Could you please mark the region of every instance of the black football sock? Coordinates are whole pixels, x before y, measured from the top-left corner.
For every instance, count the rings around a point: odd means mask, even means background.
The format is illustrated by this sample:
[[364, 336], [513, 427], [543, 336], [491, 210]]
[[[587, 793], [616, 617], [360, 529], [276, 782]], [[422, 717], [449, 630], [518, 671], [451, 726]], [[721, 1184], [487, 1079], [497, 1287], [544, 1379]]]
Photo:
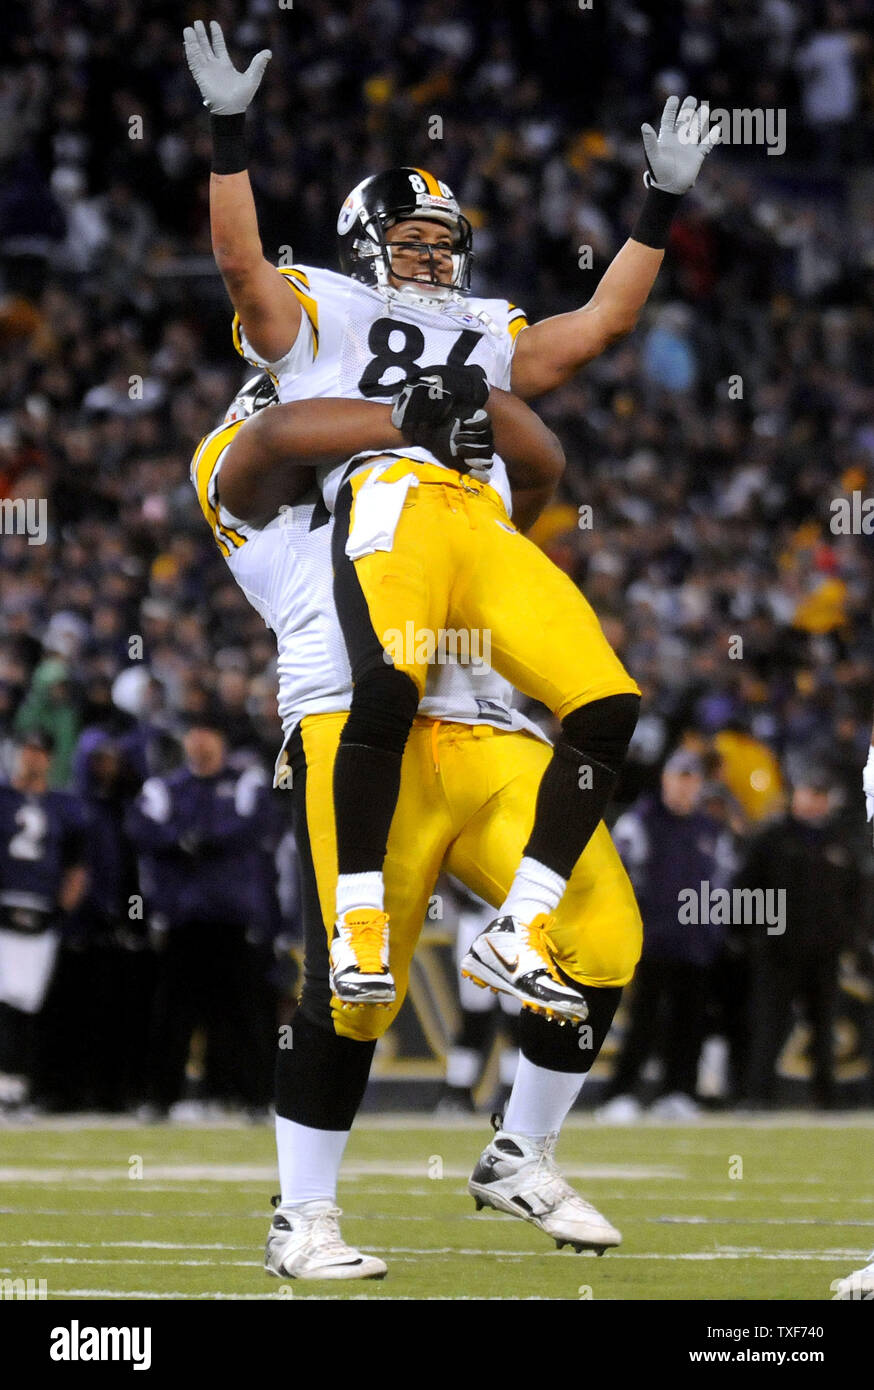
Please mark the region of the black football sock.
[[388, 836], [399, 792], [403, 751], [418, 707], [418, 693], [412, 678], [389, 665], [362, 674], [355, 684], [350, 713], [340, 739], [334, 767], [334, 796], [339, 875], [382, 872]]
[[298, 1011], [288, 1033], [277, 1051], [275, 1101], [277, 1115], [313, 1129], [347, 1131], [351, 1127], [364, 1095], [377, 1041], [359, 1041], [337, 1035], [331, 1029], [318, 1026]]
[[640, 700], [633, 693], [606, 697], [573, 710], [562, 722], [562, 731], [540, 784], [532, 833], [524, 852], [525, 857], [536, 860], [565, 880], [569, 878], [578, 859], [602, 818], [615, 786], [636, 723]]
[[522, 1055], [537, 1066], [559, 1072], [588, 1073], [600, 1052], [609, 1031], [622, 995], [622, 987], [596, 987], [588, 985], [578, 985], [588, 1004], [588, 1017], [584, 1024], [562, 1026], [524, 1007], [519, 1014], [519, 1045]]

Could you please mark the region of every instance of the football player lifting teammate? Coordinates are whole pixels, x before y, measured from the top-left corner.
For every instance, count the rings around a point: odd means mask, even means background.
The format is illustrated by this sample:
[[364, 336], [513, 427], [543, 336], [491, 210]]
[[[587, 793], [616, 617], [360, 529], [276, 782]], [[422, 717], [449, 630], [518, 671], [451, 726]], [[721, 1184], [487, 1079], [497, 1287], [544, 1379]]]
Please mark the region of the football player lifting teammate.
[[[398, 169], [367, 179], [348, 196], [338, 219], [341, 273], [304, 266], [277, 268], [263, 257], [246, 165], [244, 119], [269, 55], [260, 54], [242, 75], [230, 63], [219, 27], [186, 30], [188, 60], [212, 116], [215, 156], [210, 195], [215, 256], [237, 312], [235, 335], [241, 352], [272, 375], [281, 401], [223, 439], [212, 439], [199, 476], [216, 516], [263, 528], [316, 477], [327, 509], [333, 511], [334, 593], [355, 683], [348, 721], [301, 727], [307, 782], [326, 788], [333, 767], [335, 816], [322, 814], [312, 862], [320, 912], [331, 935], [329, 973], [332, 1012], [307, 1032], [312, 1058], [289, 1051], [301, 1073], [277, 1115], [294, 1124], [299, 1152], [333, 1134], [334, 1170], [365, 1083], [370, 1058], [339, 1084], [346, 1097], [327, 1121], [302, 1080], [308, 1061], [324, 1079], [332, 1070], [327, 1041], [372, 1045], [398, 1008], [417, 928], [393, 902], [392, 882], [409, 896], [434, 876], [414, 823], [407, 830], [408, 859], [392, 850], [419, 813], [414, 799], [404, 802], [402, 769], [422, 727], [428, 662], [419, 645], [389, 643], [390, 634], [455, 628], [489, 632], [495, 668], [557, 713], [562, 731], [552, 757], [527, 734], [509, 734], [537, 753], [525, 766], [526, 806], [516, 805], [514, 819], [490, 818], [481, 803], [476, 857], [454, 871], [500, 910], [466, 961], [470, 974], [522, 999], [529, 1037], [503, 1129], [482, 1157], [471, 1184], [477, 1199], [524, 1216], [557, 1238], [604, 1249], [619, 1238], [604, 1222], [599, 1238], [577, 1240], [555, 1217], [575, 1195], [553, 1169], [550, 1146], [601, 1044], [639, 951], [639, 920], [601, 818], [634, 725], [638, 695], [581, 594], [516, 528], [528, 525], [550, 495], [562, 467], [561, 449], [519, 400], [555, 388], [632, 327], [659, 270], [671, 216], [710, 147], [705, 110], [692, 99], [668, 102], [659, 134], [645, 127], [649, 188], [638, 225], [584, 308], [528, 327], [523, 311], [503, 301], [469, 295], [471, 232], [450, 190], [424, 169]], [[283, 1183], [282, 1213], [299, 1212], [310, 1188]], [[572, 1029], [557, 1030], [532, 1009], [589, 1026], [587, 1050]], [[222, 457], [220, 498], [205, 471]], [[301, 1016], [314, 1023], [305, 985]]]

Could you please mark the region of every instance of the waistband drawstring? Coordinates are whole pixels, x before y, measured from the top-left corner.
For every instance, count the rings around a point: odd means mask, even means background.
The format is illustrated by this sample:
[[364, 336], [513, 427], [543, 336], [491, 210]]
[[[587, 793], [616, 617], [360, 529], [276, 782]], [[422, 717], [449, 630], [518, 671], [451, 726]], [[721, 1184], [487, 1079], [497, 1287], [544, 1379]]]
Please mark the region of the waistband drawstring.
[[438, 733], [442, 721], [438, 719], [432, 723], [431, 738], [431, 747], [435, 773], [440, 771], [439, 756]]

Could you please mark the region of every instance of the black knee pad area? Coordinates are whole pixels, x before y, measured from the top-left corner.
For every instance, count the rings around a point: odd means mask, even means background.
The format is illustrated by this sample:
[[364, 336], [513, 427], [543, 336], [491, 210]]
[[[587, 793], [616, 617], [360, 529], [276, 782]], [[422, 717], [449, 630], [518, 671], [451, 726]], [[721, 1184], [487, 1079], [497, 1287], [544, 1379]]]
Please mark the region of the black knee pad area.
[[599, 1053], [608, 1033], [621, 998], [622, 987], [606, 987], [578, 986], [584, 995], [589, 1009], [587, 1021], [581, 1025], [563, 1026], [523, 1007], [519, 1017], [519, 1045], [523, 1055], [535, 1065], [557, 1072], [585, 1074], [590, 1070]]
[[349, 716], [341, 735], [340, 744], [355, 744], [402, 755], [419, 703], [419, 695], [415, 683], [409, 675], [384, 662], [361, 674], [355, 682]]
[[332, 1029], [316, 1025], [299, 1009], [292, 1023], [288, 1040], [292, 1046], [277, 1049], [275, 1103], [278, 1116], [315, 1129], [344, 1131], [350, 1129], [364, 1094], [376, 1045], [375, 1041], [356, 1041], [336, 1035]]
[[640, 700], [638, 695], [630, 693], [607, 696], [575, 709], [562, 720], [562, 734], [576, 751], [618, 774], [620, 770], [638, 719]]

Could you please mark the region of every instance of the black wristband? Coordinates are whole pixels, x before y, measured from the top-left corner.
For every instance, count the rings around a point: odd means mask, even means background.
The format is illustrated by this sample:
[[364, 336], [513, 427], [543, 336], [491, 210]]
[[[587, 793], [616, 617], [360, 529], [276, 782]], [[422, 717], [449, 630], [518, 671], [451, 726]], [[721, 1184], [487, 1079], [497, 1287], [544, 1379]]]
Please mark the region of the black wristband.
[[223, 175], [241, 172], [247, 168], [248, 160], [245, 132], [245, 112], [229, 115], [210, 115], [213, 148], [212, 172]]
[[667, 244], [671, 222], [680, 204], [681, 195], [672, 194], [654, 187], [648, 187], [644, 203], [634, 228], [631, 233], [632, 239], [654, 249], [664, 249]]

